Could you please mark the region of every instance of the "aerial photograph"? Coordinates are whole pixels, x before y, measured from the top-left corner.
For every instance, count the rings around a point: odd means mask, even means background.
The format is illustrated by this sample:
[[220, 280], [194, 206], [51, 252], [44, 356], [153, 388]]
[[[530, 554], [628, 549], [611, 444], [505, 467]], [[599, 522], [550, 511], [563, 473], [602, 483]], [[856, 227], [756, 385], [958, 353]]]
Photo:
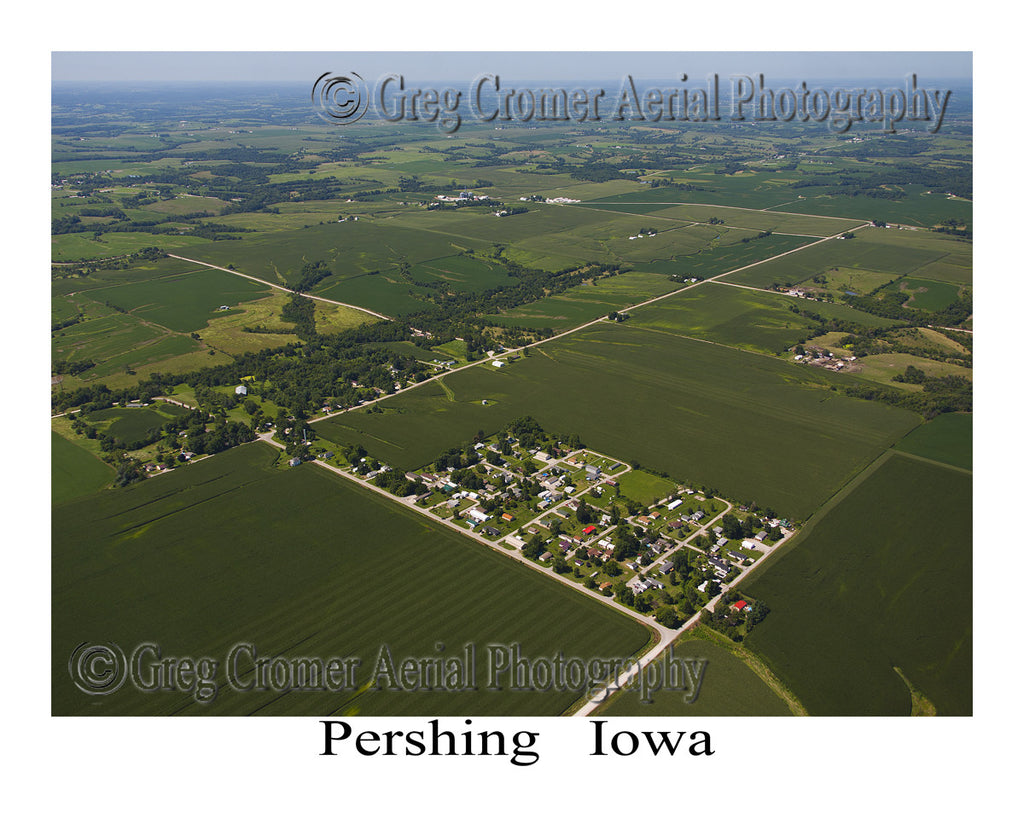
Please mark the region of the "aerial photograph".
[[438, 52], [53, 52], [50, 93], [50, 713], [54, 716], [243, 716], [457, 718], [628, 718], [973, 716], [973, 88], [971, 52]]

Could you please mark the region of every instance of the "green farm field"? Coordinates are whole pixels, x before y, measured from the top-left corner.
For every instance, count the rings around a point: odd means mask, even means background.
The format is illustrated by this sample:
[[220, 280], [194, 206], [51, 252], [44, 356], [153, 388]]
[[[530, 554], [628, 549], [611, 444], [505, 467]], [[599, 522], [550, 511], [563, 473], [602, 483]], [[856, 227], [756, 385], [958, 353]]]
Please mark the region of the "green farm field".
[[973, 415], [965, 413], [945, 413], [931, 420], [914, 430], [896, 446], [900, 450], [964, 469], [971, 470], [973, 461]]
[[205, 268], [198, 268], [186, 273], [162, 277], [151, 281], [126, 284], [104, 289], [89, 291], [92, 298], [106, 301], [128, 312], [143, 321], [161, 325], [173, 331], [186, 333], [200, 329], [217, 316], [220, 305], [232, 307], [242, 303], [259, 299], [268, 296], [271, 288], [224, 271]]
[[662, 275], [633, 271], [614, 276], [603, 278], [591, 285], [579, 285], [557, 295], [548, 297], [516, 308], [499, 315], [487, 316], [490, 320], [509, 326], [563, 330], [571, 328], [645, 300], [670, 292], [682, 286]]
[[[698, 222], [705, 223], [712, 219], [722, 220], [724, 228], [742, 228], [753, 231], [770, 231], [781, 234], [790, 234], [821, 238], [855, 228], [863, 224], [863, 220], [822, 217], [780, 212], [710, 205], [682, 205], [666, 202], [657, 204], [657, 210], [651, 212], [651, 224], [658, 228], [666, 221]], [[632, 207], [628, 203], [617, 207]], [[615, 205], [605, 205], [602, 207], [616, 207]]]
[[934, 705], [939, 715], [972, 714], [971, 625], [972, 620], [971, 477], [960, 471], [893, 454], [802, 534], [799, 542], [744, 588], [771, 607], [771, 614], [748, 638], [751, 649], [761, 654], [812, 715], [910, 715], [911, 693], [895, 668]]
[[367, 308], [388, 316], [400, 316], [436, 309], [435, 305], [424, 297], [427, 292], [405, 280], [396, 272], [382, 272], [372, 275], [359, 275], [339, 280], [327, 279], [325, 285], [317, 290], [317, 295], [349, 304]]
[[[797, 253], [732, 274], [728, 277], [731, 282], [759, 287], [788, 284], [795, 285], [835, 268], [857, 268], [883, 273], [902, 274], [911, 273], [946, 256], [948, 244], [930, 243], [925, 245], [909, 237], [910, 232], [888, 230], [881, 228], [871, 228], [858, 231], [853, 239], [837, 239], [822, 243]], [[888, 233], [908, 235], [907, 242], [892, 241], [883, 236]]]
[[[52, 638], [53, 642], [52, 710], [54, 714], [383, 715], [558, 715], [574, 703], [576, 692], [487, 692], [486, 645], [520, 643], [525, 656], [628, 657], [646, 646], [649, 630], [609, 608], [422, 517], [311, 464], [291, 469], [275, 468], [278, 451], [259, 443], [240, 447], [126, 489], [53, 506]], [[357, 685], [368, 682], [381, 646], [387, 645], [396, 661], [413, 656], [460, 655], [466, 642], [476, 645], [479, 691], [471, 692], [235, 692], [226, 685], [225, 658], [233, 645], [251, 642], [262, 657], [360, 657]], [[68, 657], [80, 642], [111, 641], [128, 650], [147, 640], [159, 644], [165, 655], [219, 658], [221, 690], [213, 703], [199, 704], [187, 693], [142, 693], [127, 686], [106, 698], [82, 695], [67, 676]]]
[[684, 291], [635, 310], [630, 320], [631, 326], [703, 339], [740, 348], [778, 354], [805, 338], [809, 329], [816, 326], [815, 322], [794, 312], [790, 308], [805, 309], [827, 317], [854, 321], [869, 327], [891, 326], [891, 321], [858, 311], [844, 304], [809, 303], [779, 294], [711, 283]]
[[669, 188], [652, 188], [645, 186], [614, 195], [584, 198], [587, 204], [596, 203], [620, 204], [624, 203], [667, 202], [682, 204], [737, 206], [742, 208], [759, 209], [778, 207], [783, 210], [793, 210], [788, 204], [797, 199], [797, 194], [788, 185], [794, 178], [786, 178], [772, 172], [745, 172], [732, 175], [721, 175], [712, 173], [687, 175], [684, 181], [699, 186], [701, 190], [684, 190]]
[[938, 192], [930, 192], [918, 185], [908, 185], [903, 187], [907, 195], [902, 199], [895, 200], [829, 195], [813, 195], [814, 188], [802, 188], [803, 198], [779, 208], [788, 211], [855, 218], [867, 221], [878, 219], [892, 223], [924, 228], [928, 228], [949, 219], [956, 219], [969, 225], [973, 218], [973, 207], [970, 201], [948, 197]]
[[959, 293], [959, 288], [954, 284], [943, 282], [938, 282], [916, 277], [904, 277], [897, 285], [893, 285], [888, 289], [897, 289], [901, 292], [911, 294], [910, 298], [903, 306], [930, 311], [940, 311], [947, 307], [955, 301]]
[[764, 356], [656, 332], [603, 322], [574, 335], [532, 348], [531, 355], [501, 370], [479, 365], [444, 378], [446, 389], [433, 382], [380, 403], [385, 413], [349, 412], [315, 425], [318, 434], [330, 441], [360, 443], [373, 455], [402, 470], [419, 468], [448, 448], [470, 442], [478, 429], [490, 434], [518, 416], [533, 415], [544, 428], [563, 434], [578, 433], [586, 445], [627, 462], [633, 460], [680, 481], [703, 483], [736, 500], [755, 500], [799, 520], [807, 516], [848, 480], [921, 421], [918, 415], [877, 403], [848, 398], [830, 390], [838, 377]]
[[182, 251], [187, 249], [195, 253], [199, 248], [212, 245], [211, 240], [173, 233], [154, 234], [139, 232], [105, 233], [98, 239], [94, 238], [92, 233], [75, 233], [56, 235], [51, 238], [51, 257], [54, 262], [63, 262], [92, 259], [105, 259], [136, 252], [144, 248], [155, 246], [167, 251]]
[[305, 264], [323, 260], [334, 274], [322, 282], [316, 292], [320, 293], [339, 280], [377, 270], [383, 271], [394, 270], [397, 264], [404, 261], [411, 264], [450, 255], [468, 247], [481, 247], [480, 243], [468, 243], [462, 239], [457, 245], [449, 237], [426, 230], [402, 227], [390, 222], [384, 225], [365, 220], [355, 222], [316, 224], [297, 230], [284, 230], [234, 241], [210, 244], [192, 257], [205, 262], [225, 267], [232, 263], [239, 271], [273, 283], [286, 285], [297, 280]]
[[670, 275], [677, 275], [685, 278], [694, 277], [708, 278], [751, 265], [811, 243], [813, 239], [773, 234], [756, 240], [725, 245], [715, 244], [697, 253], [686, 255], [674, 255], [666, 259], [638, 264], [638, 269]]
[[[686, 633], [672, 645], [674, 659], [707, 660], [706, 671], [694, 699], [692, 690], [678, 691], [665, 690], [652, 693], [649, 702], [643, 702], [638, 691], [628, 689], [616, 694], [597, 713], [602, 716], [670, 716], [674, 717], [705, 716], [788, 716], [792, 713], [786, 702], [732, 650], [714, 641], [694, 638]], [[657, 660], [664, 668], [664, 657]]]
[[512, 281], [504, 268], [497, 264], [468, 256], [453, 255], [446, 257], [424, 261], [412, 267], [410, 273], [415, 281], [423, 283], [444, 283], [455, 291], [476, 291], [509, 285]]
[[114, 477], [114, 469], [100, 460], [92, 454], [53, 430], [51, 436], [51, 502], [57, 504], [95, 492], [106, 486]]
[[165, 402], [156, 402], [151, 407], [135, 408], [114, 407], [89, 413], [83, 419], [92, 424], [99, 424], [101, 429], [126, 442], [136, 441], [159, 429], [167, 422], [186, 413], [185, 408]]
[[95, 270], [84, 276], [67, 277], [54, 279], [51, 283], [51, 293], [54, 297], [70, 294], [78, 294], [97, 289], [108, 288], [112, 286], [154, 281], [166, 277], [176, 276], [198, 269], [195, 264], [184, 260], [167, 257], [162, 257], [154, 260], [143, 260], [137, 261], [122, 269]]

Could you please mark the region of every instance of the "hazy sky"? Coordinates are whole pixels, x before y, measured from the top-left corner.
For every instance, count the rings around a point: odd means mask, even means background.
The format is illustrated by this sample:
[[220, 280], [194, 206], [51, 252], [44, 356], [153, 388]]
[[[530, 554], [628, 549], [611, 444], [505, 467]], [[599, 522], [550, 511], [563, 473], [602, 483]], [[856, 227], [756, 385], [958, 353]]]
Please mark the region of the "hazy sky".
[[891, 78], [896, 81], [914, 72], [925, 82], [936, 79], [970, 79], [972, 75], [972, 52], [516, 52], [83, 52], [52, 52], [52, 81], [203, 81], [310, 82], [324, 72], [355, 72], [369, 82], [386, 73], [401, 73], [411, 80], [470, 81], [480, 73], [495, 73], [513, 80], [560, 80], [618, 78], [630, 73], [638, 79], [677, 79], [684, 71], [692, 82], [710, 74], [765, 74], [766, 79], [802, 79]]

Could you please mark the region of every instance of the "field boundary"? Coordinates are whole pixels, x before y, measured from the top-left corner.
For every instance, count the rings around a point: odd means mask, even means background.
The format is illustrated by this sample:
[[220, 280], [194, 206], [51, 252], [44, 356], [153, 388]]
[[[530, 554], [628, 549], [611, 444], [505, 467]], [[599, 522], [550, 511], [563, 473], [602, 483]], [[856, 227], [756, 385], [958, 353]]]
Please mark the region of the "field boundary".
[[774, 564], [794, 547], [799, 545], [813, 530], [816, 524], [892, 457], [895, 450], [888, 448], [874, 460], [854, 475], [804, 521], [797, 533], [755, 564], [745, 579], [750, 582], [758, 579], [765, 569]]
[[[167, 253], [168, 257], [186, 261], [200, 265], [206, 268], [219, 270], [289, 293], [297, 292], [282, 285], [273, 283], [248, 274], [242, 273], [236, 270], [173, 254]], [[308, 294], [300, 294], [314, 300], [354, 309], [371, 315], [382, 320], [393, 321], [393, 317], [382, 314], [367, 308], [322, 297]]]

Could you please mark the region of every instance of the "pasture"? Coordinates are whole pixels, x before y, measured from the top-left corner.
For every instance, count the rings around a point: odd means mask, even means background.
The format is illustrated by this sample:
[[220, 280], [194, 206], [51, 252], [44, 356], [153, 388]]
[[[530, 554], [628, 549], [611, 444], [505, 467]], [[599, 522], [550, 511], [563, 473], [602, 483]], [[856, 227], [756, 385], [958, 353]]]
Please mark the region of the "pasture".
[[[646, 646], [648, 629], [622, 615], [415, 513], [312, 465], [275, 470], [278, 452], [256, 442], [127, 488], [53, 506], [52, 640], [52, 710], [53, 714], [384, 715], [558, 715], [577, 699], [575, 692], [486, 691], [486, 646], [519, 643], [525, 656], [628, 657]], [[225, 658], [237, 643], [252, 643], [261, 657], [359, 657], [358, 685], [368, 682], [381, 646], [388, 646], [397, 662], [406, 657], [459, 656], [468, 642], [477, 646], [480, 691], [360, 691], [299, 693], [237, 692], [226, 685]], [[159, 644], [165, 656], [213, 657], [221, 664], [219, 696], [204, 706], [186, 692], [142, 693], [128, 686], [107, 697], [90, 697], [79, 692], [67, 675], [68, 656], [81, 641], [111, 641], [128, 650], [147, 640]], [[251, 680], [251, 665], [240, 668], [246, 681]]]
[[771, 615], [747, 638], [751, 648], [761, 654], [812, 715], [910, 715], [912, 695], [895, 667], [935, 706], [939, 715], [970, 715], [972, 711], [972, 622], [971, 477], [959, 471], [893, 454], [799, 535], [799, 542], [746, 586], [747, 592], [771, 606]]

